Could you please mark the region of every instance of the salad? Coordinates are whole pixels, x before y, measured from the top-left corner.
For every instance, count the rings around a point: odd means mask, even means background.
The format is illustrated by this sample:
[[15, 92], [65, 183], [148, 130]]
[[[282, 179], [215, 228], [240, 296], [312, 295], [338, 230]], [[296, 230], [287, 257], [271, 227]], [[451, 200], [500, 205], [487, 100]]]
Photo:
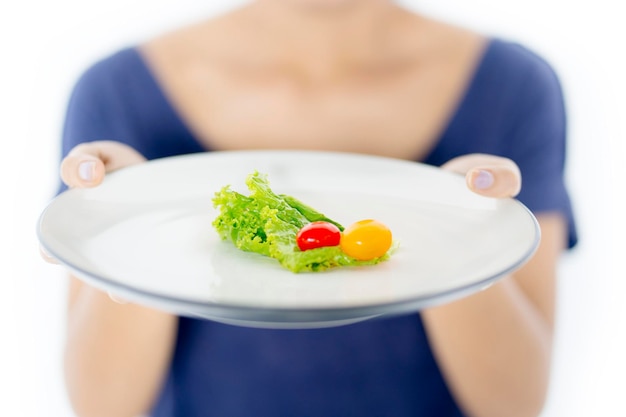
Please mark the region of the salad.
[[266, 175], [255, 172], [247, 177], [246, 184], [251, 194], [247, 196], [239, 193], [226, 186], [216, 193], [213, 199], [214, 206], [219, 209], [219, 214], [214, 221], [213, 225], [223, 240], [230, 240], [239, 249], [256, 253], [274, 258], [284, 267], [296, 273], [301, 272], [323, 271], [330, 268], [344, 266], [375, 265], [389, 258], [392, 245], [392, 235], [390, 230], [383, 224], [375, 220], [363, 220], [355, 223], [347, 228], [291, 196], [275, 194], [271, 189]]

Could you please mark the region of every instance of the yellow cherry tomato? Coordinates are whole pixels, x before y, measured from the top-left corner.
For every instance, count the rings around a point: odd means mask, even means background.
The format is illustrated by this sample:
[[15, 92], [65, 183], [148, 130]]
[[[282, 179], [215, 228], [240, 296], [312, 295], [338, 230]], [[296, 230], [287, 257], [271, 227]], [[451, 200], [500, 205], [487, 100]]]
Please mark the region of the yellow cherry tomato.
[[389, 249], [392, 243], [392, 234], [389, 228], [379, 221], [369, 219], [359, 221], [351, 225], [345, 229], [341, 237], [340, 246], [343, 252], [352, 257], [358, 260], [366, 261], [383, 256]]

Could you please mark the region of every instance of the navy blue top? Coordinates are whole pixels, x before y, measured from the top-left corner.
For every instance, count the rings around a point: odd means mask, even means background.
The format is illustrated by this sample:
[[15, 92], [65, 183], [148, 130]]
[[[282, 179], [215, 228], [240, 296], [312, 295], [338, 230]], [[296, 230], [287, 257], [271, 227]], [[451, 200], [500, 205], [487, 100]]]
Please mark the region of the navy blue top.
[[[197, 319], [181, 318], [174, 357], [164, 385], [151, 413], [152, 417], [329, 417], [333, 416], [456, 417], [463, 415], [451, 395], [431, 351], [419, 313], [399, 317], [368, 321], [338, 328], [307, 330], [271, 330], [237, 327]], [[566, 122], [562, 92], [556, 75], [545, 61], [521, 46], [500, 40], [491, 40], [454, 114], [425, 163], [439, 165], [456, 156], [478, 152], [505, 156], [514, 160], [522, 170], [523, 184], [519, 199], [535, 213], [550, 211], [562, 213], [569, 223], [569, 246], [575, 245], [576, 235], [571, 208], [563, 178], [565, 154]], [[100, 140], [116, 140], [131, 145], [149, 159], [206, 151], [186, 126], [169, 102], [135, 48], [128, 48], [109, 56], [89, 68], [77, 83], [70, 100], [63, 136], [63, 155], [79, 143]]]

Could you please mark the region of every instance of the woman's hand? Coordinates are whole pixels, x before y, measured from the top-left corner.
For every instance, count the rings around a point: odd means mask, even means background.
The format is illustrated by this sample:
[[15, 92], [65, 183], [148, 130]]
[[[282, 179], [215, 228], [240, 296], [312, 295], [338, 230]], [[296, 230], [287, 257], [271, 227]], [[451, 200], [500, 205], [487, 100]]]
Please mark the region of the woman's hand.
[[[100, 184], [104, 179], [106, 174], [110, 172], [146, 161], [145, 157], [129, 146], [115, 141], [97, 141], [82, 144], [73, 148], [63, 160], [61, 164], [60, 174], [63, 181], [69, 188], [85, 188], [94, 187]], [[43, 259], [50, 263], [57, 263], [55, 259], [40, 246], [40, 253]]]
[[[63, 181], [69, 188], [86, 188], [98, 186], [104, 179], [107, 173], [146, 161], [145, 157], [128, 145], [113, 141], [96, 141], [81, 144], [73, 148], [63, 160], [61, 164], [60, 174]], [[44, 248], [40, 246], [40, 253], [43, 259], [50, 263], [57, 263], [56, 259], [49, 254]], [[109, 294], [110, 299], [119, 303], [126, 302]]]
[[[72, 149], [64, 159], [61, 164], [60, 174], [63, 181], [69, 188], [87, 188], [99, 185], [104, 179], [106, 173], [140, 163], [146, 160], [142, 155], [128, 145], [113, 141], [98, 141], [81, 144]], [[40, 253], [43, 259], [51, 264], [58, 262], [40, 246]], [[121, 303], [125, 302], [108, 294], [113, 300]]]
[[469, 154], [452, 159], [443, 165], [442, 168], [451, 171], [464, 175], [469, 189], [479, 194], [490, 197], [514, 197], [520, 192], [522, 180], [519, 168], [513, 161], [507, 158], [484, 154]]

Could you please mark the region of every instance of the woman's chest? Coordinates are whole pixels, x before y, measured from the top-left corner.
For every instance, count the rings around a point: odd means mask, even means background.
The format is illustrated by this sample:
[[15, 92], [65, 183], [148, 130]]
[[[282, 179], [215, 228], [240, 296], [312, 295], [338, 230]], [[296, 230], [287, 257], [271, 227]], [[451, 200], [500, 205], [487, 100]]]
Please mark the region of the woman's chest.
[[410, 76], [393, 79], [349, 82], [328, 87], [305, 87], [287, 77], [274, 77], [270, 79], [240, 78], [209, 74], [172, 78], [168, 84], [168, 95], [183, 121], [203, 145], [210, 149], [310, 149], [365, 153], [409, 159], [420, 159], [434, 146], [455, 110], [464, 90], [465, 80], [440, 74], [424, 72], [421, 77]]

